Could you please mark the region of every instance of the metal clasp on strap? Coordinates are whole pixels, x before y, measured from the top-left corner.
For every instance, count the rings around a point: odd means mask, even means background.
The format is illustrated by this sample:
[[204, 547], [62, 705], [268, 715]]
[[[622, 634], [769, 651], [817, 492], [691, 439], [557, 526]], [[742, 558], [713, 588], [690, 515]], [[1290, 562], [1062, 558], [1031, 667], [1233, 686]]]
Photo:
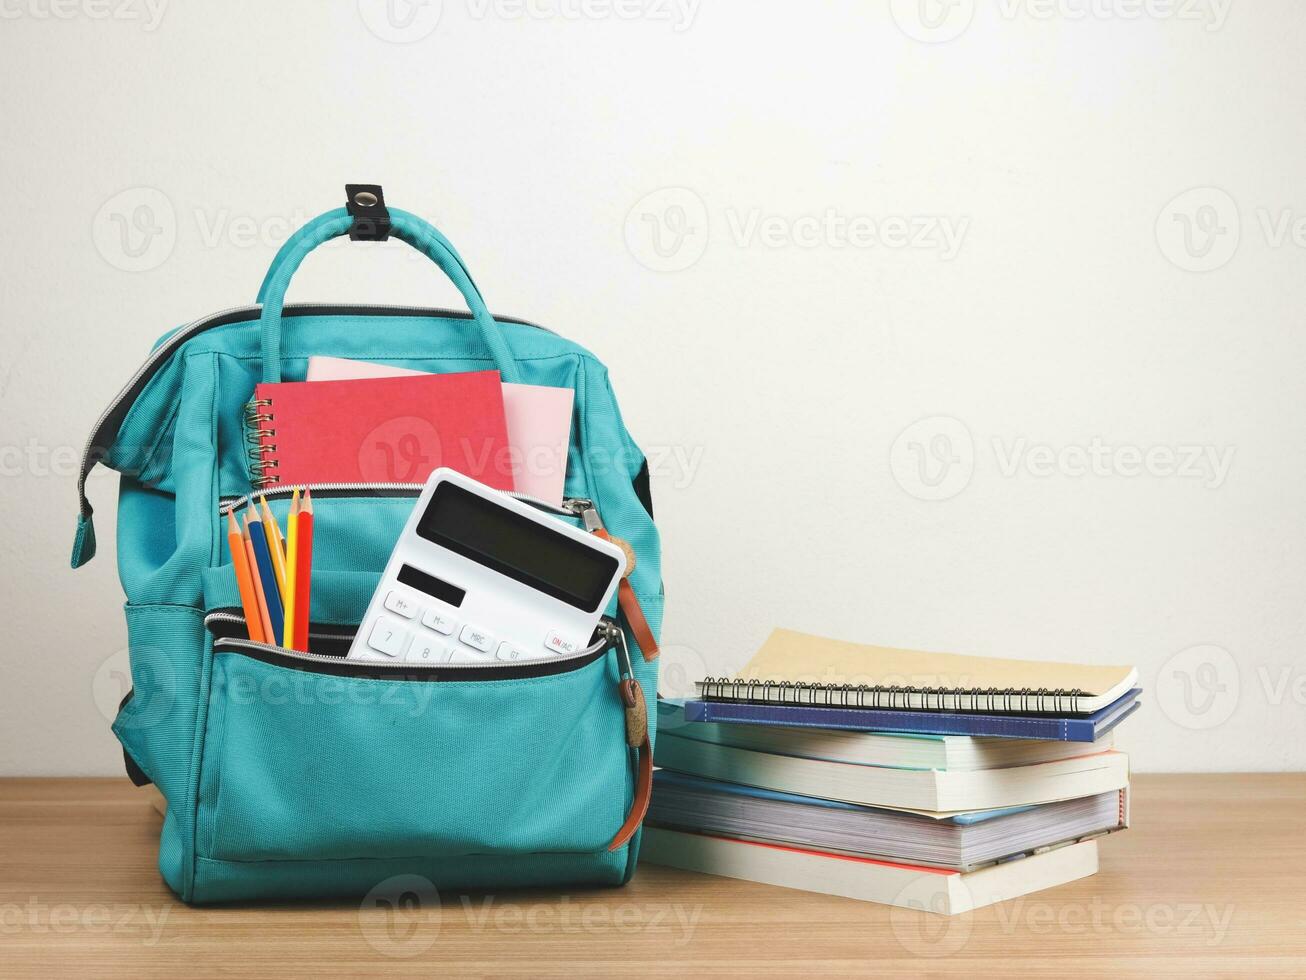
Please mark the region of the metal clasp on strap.
[[384, 241], [388, 239], [391, 227], [390, 215], [385, 205], [383, 193], [381, 185], [357, 184], [347, 184], [345, 188], [347, 200], [347, 211], [354, 219], [349, 231], [349, 236], [352, 241]]

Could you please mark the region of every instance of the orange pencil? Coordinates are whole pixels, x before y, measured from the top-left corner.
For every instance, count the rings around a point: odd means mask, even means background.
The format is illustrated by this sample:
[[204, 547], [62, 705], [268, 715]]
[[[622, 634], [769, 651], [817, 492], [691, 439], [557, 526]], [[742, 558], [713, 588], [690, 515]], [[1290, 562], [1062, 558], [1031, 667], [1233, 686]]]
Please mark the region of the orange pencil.
[[[258, 566], [250, 534], [249, 527], [250, 516], [246, 512], [243, 538], [255, 593], [258, 600], [263, 638], [263, 642], [275, 644], [273, 629], [264, 591], [264, 585], [258, 572]], [[271, 583], [271, 587], [275, 588], [275, 583]]]
[[294, 583], [296, 592], [295, 604], [294, 649], [307, 651], [311, 603], [311, 581], [313, 526], [313, 510], [310, 492], [306, 489], [295, 518], [297, 525], [295, 537], [296, 551]]
[[250, 639], [259, 642], [263, 642], [261, 614], [251, 575], [243, 536], [231, 510], [227, 512], [227, 530], [229, 549]]

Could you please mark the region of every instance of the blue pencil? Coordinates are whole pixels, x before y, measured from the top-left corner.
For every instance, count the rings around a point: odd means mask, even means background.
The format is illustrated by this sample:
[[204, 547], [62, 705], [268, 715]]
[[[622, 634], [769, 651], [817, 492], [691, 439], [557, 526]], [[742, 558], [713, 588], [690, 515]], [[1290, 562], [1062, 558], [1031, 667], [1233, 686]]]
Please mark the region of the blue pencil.
[[[252, 513], [246, 517], [258, 569], [258, 574], [263, 586], [274, 638], [283, 637], [284, 621], [283, 604], [279, 593], [267, 537], [262, 521], [257, 517], [257, 512], [251, 508]], [[268, 642], [278, 642], [274, 639]]]

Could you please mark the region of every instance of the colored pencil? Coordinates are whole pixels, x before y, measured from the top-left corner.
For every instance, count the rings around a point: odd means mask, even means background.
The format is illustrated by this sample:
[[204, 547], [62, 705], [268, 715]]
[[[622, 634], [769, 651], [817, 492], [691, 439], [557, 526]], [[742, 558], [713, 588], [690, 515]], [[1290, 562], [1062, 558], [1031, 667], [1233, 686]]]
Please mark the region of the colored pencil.
[[242, 607], [251, 641], [263, 642], [262, 625], [260, 609], [252, 580], [243, 534], [235, 519], [232, 510], [227, 513], [227, 530], [228, 542]]
[[284, 606], [286, 590], [285, 542], [278, 523], [265, 500], [261, 495], [260, 500], [262, 521], [269, 548], [269, 554], [271, 559], [280, 600]]
[[259, 642], [274, 642], [271, 630], [271, 620], [261, 579], [258, 570], [257, 558], [255, 554], [252, 537], [249, 531], [249, 515], [246, 514], [243, 536], [252, 583], [259, 608], [259, 622], [258, 629], [262, 638]]
[[257, 564], [257, 568], [268, 610], [270, 622], [270, 628], [267, 634], [273, 643], [283, 635], [284, 623], [284, 614], [276, 579], [267, 533], [255, 510], [251, 507], [251, 513], [247, 517], [247, 523]]
[[284, 594], [285, 618], [282, 645], [292, 649], [299, 649], [295, 644], [295, 628], [297, 612], [296, 597], [297, 554], [299, 491], [294, 490], [286, 524], [286, 580]]
[[295, 586], [296, 590], [295, 649], [307, 651], [311, 606], [311, 587], [313, 528], [313, 510], [310, 492], [306, 489], [299, 507], [297, 517]]

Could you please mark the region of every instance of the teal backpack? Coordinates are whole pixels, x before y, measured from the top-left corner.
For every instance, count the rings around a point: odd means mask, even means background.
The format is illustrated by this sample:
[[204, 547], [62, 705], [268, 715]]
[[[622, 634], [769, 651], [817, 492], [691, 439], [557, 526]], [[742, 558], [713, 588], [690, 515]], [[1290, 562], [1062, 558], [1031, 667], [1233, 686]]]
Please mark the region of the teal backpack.
[[[133, 782], [155, 784], [167, 800], [158, 863], [166, 883], [186, 902], [366, 895], [390, 879], [424, 879], [437, 889], [625, 883], [633, 873], [650, 785], [659, 632], [663, 608], [658, 535], [653, 521], [646, 461], [623, 424], [605, 367], [587, 350], [537, 325], [490, 314], [458, 253], [438, 231], [412, 214], [386, 207], [379, 188], [350, 185], [350, 205], [310, 221], [287, 241], [271, 264], [255, 305], [224, 310], [169, 332], [96, 423], [79, 478], [80, 515], [71, 563], [77, 568], [93, 557], [96, 543], [85, 479], [98, 461], [121, 473], [117, 529], [118, 563], [126, 604], [132, 686], [113, 723]], [[407, 664], [400, 672], [354, 669], [343, 658], [421, 483], [314, 485], [315, 530], [309, 658], [249, 641], [226, 539], [223, 510], [254, 489], [242, 416], [257, 381], [304, 380], [307, 357], [316, 354], [375, 361], [434, 373], [497, 369], [504, 381], [572, 388], [575, 407], [562, 508], [545, 508], [564, 521], [625, 541], [636, 559], [590, 649], [568, 658], [452, 670]], [[289, 280], [310, 250], [346, 233], [357, 239], [398, 238], [428, 256], [457, 285], [471, 313], [399, 306], [282, 305]], [[286, 518], [290, 488], [275, 488], [266, 498], [280, 521]]]

